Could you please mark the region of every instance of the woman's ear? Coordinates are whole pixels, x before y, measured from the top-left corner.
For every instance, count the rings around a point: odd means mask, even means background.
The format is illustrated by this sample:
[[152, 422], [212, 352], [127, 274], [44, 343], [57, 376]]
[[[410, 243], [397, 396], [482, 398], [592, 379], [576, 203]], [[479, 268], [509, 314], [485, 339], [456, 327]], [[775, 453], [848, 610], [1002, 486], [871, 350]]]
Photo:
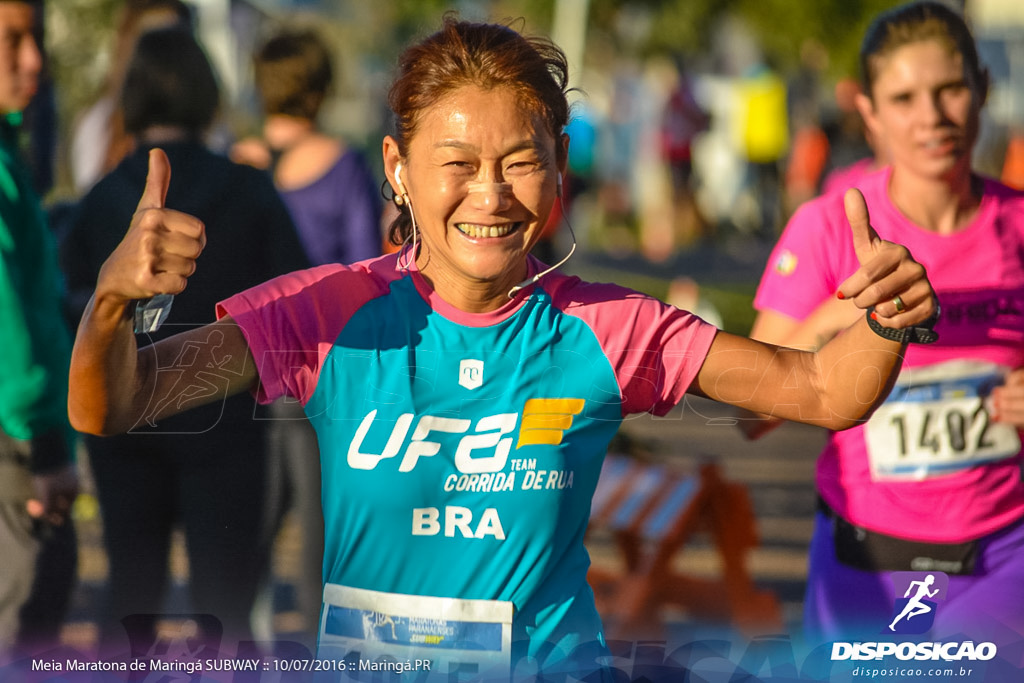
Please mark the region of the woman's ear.
[[568, 134], [562, 133], [558, 144], [558, 148], [556, 154], [556, 162], [558, 171], [563, 177], [566, 173], [568, 168], [568, 153], [570, 138]]
[[979, 77], [979, 82], [977, 86], [978, 102], [978, 109], [981, 109], [986, 104], [991, 85], [990, 71], [986, 68], [982, 68]]
[[873, 100], [868, 96], [862, 93], [857, 93], [854, 97], [854, 103], [861, 117], [874, 139], [879, 140], [882, 138], [881, 131], [881, 127], [875, 112]]
[[407, 189], [402, 176], [402, 160], [397, 141], [389, 135], [384, 138], [382, 146], [382, 151], [384, 170], [387, 181], [391, 186], [396, 196], [402, 196], [407, 194]]

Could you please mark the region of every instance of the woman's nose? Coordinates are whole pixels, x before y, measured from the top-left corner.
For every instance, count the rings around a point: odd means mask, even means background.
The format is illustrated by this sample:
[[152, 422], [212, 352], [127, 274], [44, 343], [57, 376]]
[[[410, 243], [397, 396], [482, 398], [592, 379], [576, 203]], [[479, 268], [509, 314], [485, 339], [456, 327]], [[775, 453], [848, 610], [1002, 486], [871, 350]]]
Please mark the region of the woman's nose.
[[505, 182], [501, 183], [491, 182], [474, 182], [467, 185], [468, 195], [474, 208], [491, 212], [502, 210], [510, 207], [513, 194], [512, 184]]
[[919, 114], [927, 123], [934, 124], [940, 122], [946, 118], [946, 115], [941, 93], [933, 93], [928, 97], [922, 98], [922, 102], [919, 108]]

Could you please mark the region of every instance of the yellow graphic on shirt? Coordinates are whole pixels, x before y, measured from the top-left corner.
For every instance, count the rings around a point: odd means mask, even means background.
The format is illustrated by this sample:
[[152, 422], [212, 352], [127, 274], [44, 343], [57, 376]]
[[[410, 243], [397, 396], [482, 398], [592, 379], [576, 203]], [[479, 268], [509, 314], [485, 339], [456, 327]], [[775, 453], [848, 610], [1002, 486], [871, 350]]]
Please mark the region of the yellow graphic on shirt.
[[562, 443], [563, 433], [572, 426], [574, 416], [582, 411], [586, 401], [582, 399], [529, 399], [524, 406], [522, 421], [516, 448], [531, 445], [556, 445]]

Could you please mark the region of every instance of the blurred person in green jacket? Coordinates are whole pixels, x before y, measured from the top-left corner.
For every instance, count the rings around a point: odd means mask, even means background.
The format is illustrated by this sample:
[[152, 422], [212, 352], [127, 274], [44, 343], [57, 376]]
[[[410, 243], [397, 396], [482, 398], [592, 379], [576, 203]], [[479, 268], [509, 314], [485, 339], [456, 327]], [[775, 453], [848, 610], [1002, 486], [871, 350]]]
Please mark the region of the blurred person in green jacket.
[[71, 341], [61, 311], [61, 289], [55, 246], [31, 182], [31, 176], [17, 149], [17, 129], [22, 112], [35, 94], [43, 61], [36, 30], [41, 1], [0, 0], [0, 149], [0, 427], [0, 662], [16, 657], [56, 645], [74, 581], [77, 558], [75, 538], [69, 512], [79, 486], [72, 458], [74, 436], [67, 419], [67, 377]]

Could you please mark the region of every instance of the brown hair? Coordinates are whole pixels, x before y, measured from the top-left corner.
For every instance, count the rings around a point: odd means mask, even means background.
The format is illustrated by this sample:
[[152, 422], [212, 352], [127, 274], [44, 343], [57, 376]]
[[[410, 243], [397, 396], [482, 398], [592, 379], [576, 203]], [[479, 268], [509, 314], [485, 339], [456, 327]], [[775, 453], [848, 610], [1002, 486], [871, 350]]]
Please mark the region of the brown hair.
[[[485, 89], [507, 88], [515, 92], [521, 105], [542, 118], [554, 138], [559, 140], [569, 119], [568, 90], [568, 67], [565, 54], [547, 38], [526, 36], [506, 25], [462, 21], [446, 13], [441, 30], [405, 50], [399, 58], [397, 75], [390, 89], [388, 99], [394, 118], [393, 134], [401, 155], [405, 156], [422, 114], [453, 90], [469, 85]], [[396, 245], [403, 243], [410, 233], [411, 221], [407, 205], [403, 205], [389, 229], [389, 240]]]
[[333, 80], [332, 57], [325, 43], [313, 31], [285, 31], [270, 38], [256, 53], [253, 60], [255, 81], [263, 104], [264, 112], [269, 115], [279, 114], [311, 120], [315, 119]]
[[907, 44], [934, 40], [946, 46], [952, 54], [959, 54], [962, 58], [965, 78], [972, 89], [983, 94], [987, 86], [987, 73], [980, 63], [974, 40], [964, 19], [957, 11], [940, 2], [924, 1], [900, 6], [882, 13], [872, 22], [865, 35], [860, 52], [860, 64], [863, 90], [870, 97], [878, 72], [879, 61]]

